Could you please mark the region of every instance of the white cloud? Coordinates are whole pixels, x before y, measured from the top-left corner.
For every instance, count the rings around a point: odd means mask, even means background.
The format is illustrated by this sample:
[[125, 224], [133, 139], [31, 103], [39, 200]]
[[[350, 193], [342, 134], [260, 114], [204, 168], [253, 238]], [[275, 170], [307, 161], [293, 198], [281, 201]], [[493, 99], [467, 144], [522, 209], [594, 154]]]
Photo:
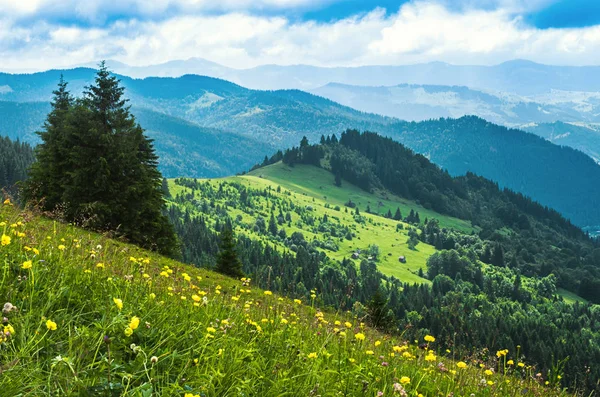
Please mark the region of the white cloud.
[[[544, 63], [563, 64], [600, 64], [600, 27], [540, 30], [525, 24], [514, 10], [538, 7], [549, 0], [489, 0], [505, 6], [485, 8], [450, 8], [443, 0], [407, 3], [391, 16], [380, 10], [330, 23], [294, 22], [282, 16], [263, 16], [246, 12], [229, 12], [217, 15], [192, 13], [176, 15], [161, 21], [145, 20], [141, 17], [120, 20], [106, 26], [86, 28], [60, 25], [42, 21], [32, 24], [17, 24], [15, 19], [0, 19], [0, 56], [5, 69], [62, 67], [104, 59], [114, 59], [134, 65], [144, 65], [194, 57], [201, 57], [233, 67], [243, 68], [264, 64], [310, 64], [324, 66], [378, 64], [400, 64], [433, 61], [442, 61], [461, 64], [493, 64], [516, 58], [524, 58]], [[287, 7], [307, 4], [314, 0], [259, 0], [252, 3], [278, 7]], [[209, 0], [178, 0], [179, 5], [187, 7], [202, 7]], [[225, 7], [243, 6], [251, 0], [226, 0], [221, 4]], [[175, 0], [157, 0], [154, 7], [167, 7]], [[42, 7], [52, 1], [40, 0], [35, 4]], [[125, 3], [141, 3], [141, 0], [124, 0]], [[8, 2], [0, 0], [0, 9]], [[92, 10], [97, 2], [92, 0]]]

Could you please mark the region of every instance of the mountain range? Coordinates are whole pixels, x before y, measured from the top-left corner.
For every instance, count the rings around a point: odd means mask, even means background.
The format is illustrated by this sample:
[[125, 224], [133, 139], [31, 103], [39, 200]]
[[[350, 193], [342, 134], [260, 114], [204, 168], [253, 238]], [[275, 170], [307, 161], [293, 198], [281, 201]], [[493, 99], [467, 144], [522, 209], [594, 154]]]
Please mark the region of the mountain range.
[[[249, 88], [270, 90], [279, 89], [293, 89], [312, 90], [330, 83], [367, 86], [392, 86], [401, 84], [465, 86], [479, 90], [489, 90], [499, 92], [509, 92], [524, 96], [546, 94], [552, 90], [596, 92], [600, 91], [600, 66], [566, 66], [546, 65], [524, 60], [514, 60], [491, 66], [473, 65], [454, 65], [442, 62], [432, 62], [419, 64], [394, 66], [380, 65], [352, 67], [323, 67], [304, 65], [265, 65], [244, 69], [234, 69], [200, 58], [191, 58], [187, 60], [176, 60], [156, 65], [140, 66], [132, 66], [116, 61], [110, 60], [106, 63], [116, 73], [136, 78], [155, 77], [179, 77], [189, 73], [225, 79]], [[79, 66], [96, 67], [94, 62]]]
[[600, 93], [576, 92], [553, 90], [547, 94], [524, 96], [515, 94], [473, 89], [465, 86], [452, 86], [409, 84], [401, 84], [393, 86], [362, 86], [331, 83], [309, 91], [315, 94], [359, 110], [398, 118], [409, 121], [419, 121], [444, 117], [458, 118], [467, 115], [476, 115], [494, 123], [514, 127], [518, 127], [533, 123], [550, 123], [558, 121], [594, 123], [600, 121]]
[[[600, 226], [600, 215], [594, 200], [600, 196], [600, 167], [591, 158], [576, 150], [558, 146], [523, 131], [501, 127], [476, 117], [434, 120], [417, 123], [359, 111], [319, 96], [297, 90], [262, 91], [249, 89], [225, 80], [195, 75], [177, 77], [135, 79], [125, 76], [119, 76], [130, 100], [133, 112], [151, 137], [156, 139], [161, 169], [165, 176], [214, 177], [242, 172], [275, 150], [290, 147], [306, 135], [314, 143], [321, 135], [338, 134], [349, 128], [373, 131], [392, 137], [456, 175], [472, 172], [488, 177], [503, 186], [523, 193], [546, 205], [556, 209], [580, 226]], [[43, 122], [52, 93], [62, 73], [76, 96], [92, 81], [95, 71], [87, 68], [22, 75], [0, 74], [0, 87], [5, 87], [0, 96], [0, 133], [36, 144], [34, 132]], [[466, 89], [465, 95], [475, 95]]]

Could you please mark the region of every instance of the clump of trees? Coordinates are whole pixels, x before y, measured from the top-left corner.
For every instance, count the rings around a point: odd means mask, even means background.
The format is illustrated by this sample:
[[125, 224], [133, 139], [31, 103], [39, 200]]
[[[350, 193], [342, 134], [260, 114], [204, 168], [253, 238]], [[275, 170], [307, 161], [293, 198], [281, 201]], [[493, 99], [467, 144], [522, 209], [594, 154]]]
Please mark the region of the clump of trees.
[[34, 159], [34, 152], [32, 148], [29, 144], [17, 141], [13, 141], [7, 137], [0, 137], [0, 188], [10, 189], [16, 182], [24, 180], [27, 176], [27, 171]]
[[158, 158], [155, 153], [152, 140], [148, 138], [131, 113], [124, 95], [124, 89], [117, 78], [111, 74], [103, 62], [98, 71], [94, 83], [86, 88], [81, 98], [74, 98], [67, 89], [68, 83], [61, 78], [53, 97], [52, 106], [42, 130], [38, 134], [43, 142], [36, 148], [37, 160], [32, 166], [23, 190], [23, 196], [27, 202], [66, 220], [94, 230], [111, 232], [143, 247], [173, 256], [178, 252], [177, 240], [173, 228], [163, 213], [164, 199], [161, 173], [157, 170]]

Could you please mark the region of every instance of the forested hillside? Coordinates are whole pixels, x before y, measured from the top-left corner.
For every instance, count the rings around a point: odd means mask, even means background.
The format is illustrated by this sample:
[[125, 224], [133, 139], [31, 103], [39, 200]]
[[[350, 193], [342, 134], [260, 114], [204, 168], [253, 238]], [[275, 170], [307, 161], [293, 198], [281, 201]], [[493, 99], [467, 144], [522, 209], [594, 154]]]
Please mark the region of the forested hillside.
[[281, 159], [290, 165], [298, 162], [318, 164], [324, 157], [329, 164], [333, 174], [350, 181], [367, 190], [384, 188], [400, 196], [415, 200], [420, 204], [437, 212], [468, 220], [481, 229], [479, 236], [501, 247], [503, 252], [501, 264], [516, 268], [524, 274], [530, 276], [546, 276], [553, 273], [558, 277], [558, 285], [573, 291], [579, 291], [584, 297], [600, 303], [600, 246], [580, 229], [564, 218], [556, 211], [543, 206], [520, 194], [507, 189], [501, 189], [493, 182], [470, 173], [463, 177], [454, 178], [421, 155], [415, 155], [412, 151], [388, 138], [372, 133], [360, 133], [354, 130], [349, 130], [341, 135], [340, 141], [322, 138], [324, 144], [311, 146], [305, 142], [298, 147], [285, 152]]
[[557, 121], [553, 123], [543, 123], [524, 126], [524, 130], [540, 136], [557, 145], [570, 146], [587, 154], [600, 164], [600, 128], [597, 124], [569, 123]]
[[[347, 129], [374, 131], [400, 142], [455, 175], [473, 172], [526, 195], [558, 211], [579, 226], [600, 225], [600, 215], [594, 200], [600, 196], [600, 166], [583, 153], [569, 148], [561, 147], [522, 131], [504, 128], [475, 117], [433, 120], [416, 123], [361, 112], [320, 97], [296, 90], [268, 91], [251, 90], [227, 81], [202, 76], [188, 75], [179, 78], [147, 78], [142, 80], [121, 77], [134, 114], [139, 113], [150, 136], [158, 139], [157, 149], [162, 161], [161, 169], [169, 176], [207, 177], [222, 176], [243, 171], [266, 154], [295, 145], [305, 134], [313, 143], [322, 135], [338, 134]], [[51, 91], [63, 72], [75, 94], [93, 77], [94, 70], [81, 68], [24, 75], [0, 74], [0, 84], [12, 88], [0, 95], [0, 99], [17, 102], [49, 100]], [[15, 138], [19, 136], [28, 139], [39, 126], [33, 120], [42, 121], [44, 112], [41, 104], [4, 103], [0, 108], [0, 115], [7, 114], [6, 121], [0, 121], [0, 132]], [[198, 149], [204, 141], [208, 142], [207, 149], [198, 155]], [[20, 119], [30, 120], [27, 125], [17, 125]]]
[[0, 136], [0, 188], [6, 188], [10, 189], [17, 182], [25, 179], [27, 175], [27, 171], [29, 167], [34, 160], [34, 153], [32, 147], [28, 144], [17, 141], [13, 141], [9, 138]]
[[[336, 177], [329, 172], [328, 181], [320, 176], [328, 171], [316, 167], [297, 163], [293, 166], [277, 163], [256, 169], [246, 176], [209, 181], [178, 179], [170, 183], [170, 216], [181, 239], [184, 260], [210, 268], [214, 266], [219, 244], [218, 233], [229, 227], [234, 229], [238, 240], [237, 251], [243, 263], [243, 270], [259, 284], [284, 294], [309, 296], [311, 288], [317, 290], [326, 305], [348, 310], [390, 332], [400, 332], [411, 340], [423, 332], [436, 332], [443, 347], [475, 357], [485, 357], [484, 346], [491, 351], [521, 347], [543, 378], [560, 366], [565, 385], [594, 389], [599, 375], [595, 367], [588, 367], [599, 356], [600, 312], [597, 305], [586, 305], [584, 300], [557, 288], [557, 277], [553, 274], [543, 277], [531, 273], [528, 277], [499, 242], [473, 233], [463, 224], [409, 201], [404, 202], [401, 211], [391, 192], [380, 188], [372, 194], [359, 194], [345, 178], [338, 180], [341, 186], [335, 186]], [[374, 292], [379, 289], [385, 309], [377, 311], [373, 303]], [[548, 244], [536, 240], [531, 248], [546, 250]], [[511, 228], [502, 226], [495, 234], [516, 233]], [[556, 249], [561, 258], [575, 259], [573, 255]], [[327, 155], [320, 163], [327, 167]], [[534, 223], [533, 215], [524, 215]], [[398, 261], [404, 255], [406, 263]]]
[[580, 152], [569, 147], [560, 147], [533, 134], [514, 129], [510, 129], [490, 123], [480, 118], [471, 116], [458, 119], [443, 119], [427, 121], [419, 123], [400, 123], [395, 133], [392, 137], [414, 151], [422, 154], [436, 164], [449, 171], [451, 175], [462, 175], [472, 172], [499, 183], [501, 187], [506, 187], [531, 197], [544, 205], [555, 209], [579, 226], [600, 225], [600, 212], [595, 204], [600, 194], [600, 166], [589, 157]]
[[[475, 355], [479, 348], [499, 349], [520, 347], [526, 355], [539, 365], [541, 376], [560, 366], [567, 386], [597, 389], [600, 372], [592, 365], [600, 356], [600, 307], [585, 301], [599, 302], [599, 244], [556, 212], [473, 174], [455, 178], [399, 144], [375, 134], [348, 131], [339, 138], [323, 137], [323, 144], [310, 145], [305, 140], [299, 147], [275, 155], [245, 178], [258, 186], [228, 180], [205, 182], [179, 179], [173, 189], [170, 215], [182, 240], [184, 259], [210, 267], [217, 248], [217, 232], [232, 224], [239, 236], [238, 250], [246, 271], [253, 273], [259, 285], [271, 285], [283, 294], [308, 293], [309, 288], [318, 288], [327, 304], [369, 314], [374, 291], [379, 289], [387, 308], [378, 321], [411, 337], [419, 332], [434, 332], [443, 336], [441, 343], [449, 348]], [[396, 211], [373, 200], [353, 201], [346, 189], [352, 181], [380, 197], [395, 194], [414, 200], [413, 205], [430, 212], [419, 217], [415, 211]], [[307, 185], [314, 174], [307, 174], [304, 166], [330, 169], [329, 183]], [[440, 225], [447, 220], [443, 213], [472, 221], [473, 232]], [[395, 219], [397, 247], [383, 244], [388, 222]], [[426, 268], [412, 267], [417, 260], [411, 252], [426, 256]], [[413, 276], [419, 274], [433, 282], [430, 286]], [[399, 252], [406, 252], [407, 265], [398, 260]], [[345, 194], [349, 200], [343, 205], [336, 204]], [[281, 169], [281, 159], [288, 169]], [[435, 247], [435, 254], [426, 247]]]

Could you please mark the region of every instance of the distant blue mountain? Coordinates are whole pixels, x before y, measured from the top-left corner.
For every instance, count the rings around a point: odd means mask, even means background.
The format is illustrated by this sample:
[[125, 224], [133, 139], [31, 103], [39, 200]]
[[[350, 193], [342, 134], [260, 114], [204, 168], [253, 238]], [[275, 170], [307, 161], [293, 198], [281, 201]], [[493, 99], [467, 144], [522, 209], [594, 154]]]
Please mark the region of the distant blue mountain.
[[[135, 115], [151, 137], [155, 138], [162, 171], [169, 176], [220, 176], [243, 171], [274, 151], [296, 145], [304, 135], [314, 142], [324, 135], [341, 132], [348, 128], [375, 131], [393, 138], [431, 159], [454, 175], [473, 172], [497, 181], [501, 185], [523, 193], [544, 204], [557, 209], [580, 226], [600, 225], [600, 214], [596, 201], [600, 194], [600, 167], [590, 157], [579, 151], [555, 145], [530, 133], [498, 126], [476, 117], [446, 118], [417, 123], [355, 110], [319, 96], [297, 90], [260, 91], [248, 89], [225, 80], [193, 75], [186, 75], [178, 78], [155, 78], [136, 79], [120, 76]], [[74, 92], [78, 93], [93, 79], [94, 69], [80, 68], [27, 75], [0, 74], [0, 87], [5, 87], [0, 95], [0, 100], [9, 101], [0, 104], [0, 133], [29, 140], [36, 138], [32, 133], [43, 121], [48, 101], [61, 73], [65, 76]], [[494, 96], [459, 87], [453, 90], [462, 100], [495, 102]], [[444, 87], [421, 87], [427, 95], [447, 95]]]

